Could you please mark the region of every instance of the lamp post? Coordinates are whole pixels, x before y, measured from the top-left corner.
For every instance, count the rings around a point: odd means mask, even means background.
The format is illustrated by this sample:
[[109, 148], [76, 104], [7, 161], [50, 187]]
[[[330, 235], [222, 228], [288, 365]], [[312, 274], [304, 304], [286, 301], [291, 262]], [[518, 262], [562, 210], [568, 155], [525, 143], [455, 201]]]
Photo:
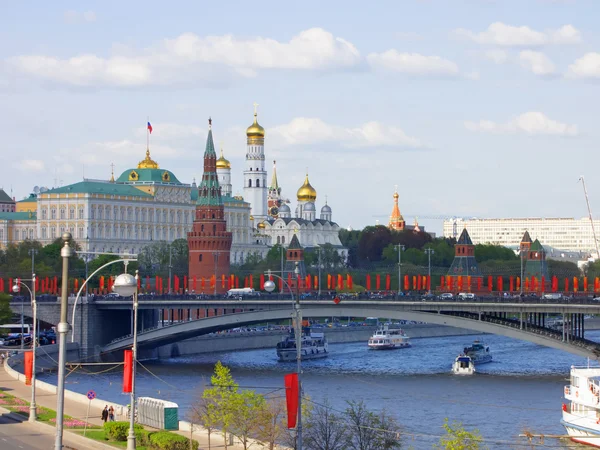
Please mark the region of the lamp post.
[[523, 254], [524, 248], [521, 244], [520, 249], [520, 277], [520, 295], [522, 298], [523, 294], [523, 281], [524, 283], [523, 276], [524, 267], [523, 262]]
[[171, 294], [171, 289], [172, 269], [172, 246], [170, 242], [169, 245], [169, 264], [168, 269], [169, 267], [168, 284], [168, 293]]
[[398, 283], [398, 292], [397, 296], [399, 300], [399, 298], [402, 291], [402, 286], [401, 265], [401, 252], [405, 250], [405, 246], [399, 244], [395, 246], [397, 248], [398, 252], [398, 274], [399, 278]]
[[66, 346], [67, 334], [69, 330], [69, 325], [67, 321], [68, 305], [68, 276], [69, 258], [75, 255], [75, 251], [69, 246], [72, 239], [71, 233], [66, 232], [62, 234], [62, 239], [64, 244], [61, 250], [62, 266], [61, 295], [60, 321], [57, 325], [57, 331], [59, 335], [59, 349], [58, 370], [57, 393], [56, 424], [55, 450], [62, 450], [64, 407], [64, 389], [65, 377], [66, 355]]
[[135, 381], [137, 357], [137, 323], [138, 301], [138, 271], [136, 271], [136, 276], [124, 273], [117, 276], [113, 285], [113, 290], [121, 296], [126, 297], [133, 296], [133, 339], [132, 354], [133, 358], [132, 369], [132, 376], [130, 400], [131, 407], [130, 410], [130, 423], [129, 434], [127, 438], [127, 450], [135, 450], [136, 446], [136, 440], [134, 427], [135, 421]]
[[[302, 432], [302, 395], [301, 372], [302, 338], [302, 317], [300, 305], [300, 297], [297, 291], [294, 307], [295, 305], [296, 320], [295, 335], [297, 362], [298, 396], [298, 410], [296, 432], [296, 450], [302, 450], [303, 445]], [[272, 276], [279, 278], [288, 288], [292, 297], [292, 301], [294, 301], [294, 293], [290, 286], [282, 276], [275, 275], [269, 270], [267, 273], [269, 280], [265, 281], [264, 285], [264, 289], [269, 292], [273, 292], [275, 288], [275, 283], [269, 279]], [[296, 276], [296, 282], [298, 288], [298, 281], [299, 269], [297, 261], [294, 272]]]
[[[32, 368], [31, 391], [31, 398], [30, 407], [29, 422], [35, 422], [37, 419], [37, 408], [35, 399], [36, 395], [35, 389], [36, 385], [36, 358], [37, 336], [36, 332], [37, 312], [37, 304], [35, 294], [35, 288], [36, 276], [33, 272], [31, 280], [24, 280], [27, 281], [31, 281], [31, 289], [24, 283], [20, 280], [17, 280], [12, 288], [13, 292], [18, 292], [20, 288], [19, 285], [23, 286], [28, 290], [30, 294], [33, 316], [32, 350]], [[22, 334], [22, 343], [25, 337]]]
[[321, 294], [321, 268], [322, 264], [321, 259], [321, 253], [322, 249], [320, 245], [318, 248], [318, 298], [320, 298]]
[[428, 255], [428, 286], [429, 284], [428, 294], [431, 294], [431, 255], [435, 253], [434, 250], [429, 247], [424, 250]]
[[217, 267], [219, 256], [219, 252], [215, 252], [213, 256], [215, 265], [214, 268], [215, 277], [214, 290], [214, 295], [216, 298], [217, 292]]

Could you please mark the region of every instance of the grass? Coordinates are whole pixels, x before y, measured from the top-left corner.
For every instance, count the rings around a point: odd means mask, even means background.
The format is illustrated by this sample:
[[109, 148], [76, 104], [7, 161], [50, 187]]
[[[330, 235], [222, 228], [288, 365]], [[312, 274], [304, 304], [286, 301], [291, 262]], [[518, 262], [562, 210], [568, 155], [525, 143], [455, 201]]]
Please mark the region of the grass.
[[[29, 418], [29, 413], [30, 403], [22, 399], [9, 394], [7, 392], [0, 390], [0, 406], [4, 407], [15, 413]], [[38, 406], [37, 409], [37, 421], [55, 425], [56, 419], [56, 412], [50, 409]], [[69, 429], [81, 429], [85, 427], [85, 422], [74, 418], [65, 414], [63, 421], [64, 428]], [[87, 429], [98, 429], [101, 427], [87, 423]]]
[[[94, 429], [92, 430], [88, 430], [85, 437], [94, 440], [110, 445], [116, 448], [127, 448], [127, 441], [110, 441], [106, 438], [105, 431], [101, 429]], [[147, 450], [146, 446], [136, 446], [136, 450]], [[83, 435], [83, 430], [77, 430], [76, 432], [81, 435]]]

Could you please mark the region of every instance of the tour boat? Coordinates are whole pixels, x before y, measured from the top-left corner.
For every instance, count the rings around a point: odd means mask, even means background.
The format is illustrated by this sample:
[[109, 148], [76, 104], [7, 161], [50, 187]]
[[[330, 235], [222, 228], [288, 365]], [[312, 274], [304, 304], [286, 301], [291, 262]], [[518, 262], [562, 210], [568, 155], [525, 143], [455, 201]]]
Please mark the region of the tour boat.
[[492, 355], [488, 346], [476, 339], [473, 344], [469, 347], [465, 347], [463, 351], [464, 355], [469, 356], [472, 360], [475, 365], [479, 364], [488, 363], [492, 361]]
[[406, 335], [402, 329], [389, 329], [387, 325], [380, 328], [370, 337], [368, 344], [369, 348], [374, 349], [389, 349], [406, 348], [411, 347], [410, 338]]
[[600, 367], [578, 367], [572, 366], [570, 372], [570, 385], [564, 386], [564, 397], [568, 403], [563, 403], [562, 408], [562, 417], [561, 424], [565, 427], [568, 434], [573, 441], [594, 446], [600, 448]]
[[[328, 356], [328, 343], [324, 333], [311, 332], [309, 328], [304, 328], [301, 338], [301, 360], [323, 358]], [[289, 362], [297, 360], [296, 338], [293, 331], [279, 343], [277, 343], [276, 349], [279, 362]]]
[[471, 357], [462, 354], [457, 356], [452, 366], [452, 372], [457, 375], [472, 375], [476, 372], [474, 363]]

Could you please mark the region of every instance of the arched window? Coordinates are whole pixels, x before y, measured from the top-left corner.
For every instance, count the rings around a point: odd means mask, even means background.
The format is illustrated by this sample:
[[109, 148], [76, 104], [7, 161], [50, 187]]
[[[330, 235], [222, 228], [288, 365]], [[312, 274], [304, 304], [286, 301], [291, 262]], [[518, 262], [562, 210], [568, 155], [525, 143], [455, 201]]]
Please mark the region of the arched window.
[[216, 224], [213, 224], [213, 234], [216, 234]]
[[201, 225], [201, 232], [204, 232], [204, 225]]
[[285, 244], [285, 236], [282, 236], [282, 242], [280, 243]]
[[258, 179], [256, 179], [256, 187], [260, 187], [260, 180]]
[[277, 244], [280, 244], [281, 243], [280, 236], [277, 236]]
[[248, 180], [248, 187], [252, 187], [252, 180]]

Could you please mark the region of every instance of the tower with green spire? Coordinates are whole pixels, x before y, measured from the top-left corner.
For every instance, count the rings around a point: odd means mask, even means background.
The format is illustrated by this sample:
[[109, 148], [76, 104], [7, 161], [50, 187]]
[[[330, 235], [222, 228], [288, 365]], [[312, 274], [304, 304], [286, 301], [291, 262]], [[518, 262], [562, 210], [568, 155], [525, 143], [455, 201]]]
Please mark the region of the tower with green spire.
[[196, 286], [202, 286], [197, 281], [203, 279], [208, 280], [214, 277], [217, 285], [212, 289], [206, 289], [207, 293], [221, 293], [226, 291], [228, 286], [222, 282], [223, 277], [228, 278], [230, 262], [230, 253], [232, 242], [232, 233], [227, 231], [224, 215], [224, 207], [216, 170], [217, 157], [215, 152], [212, 131], [212, 121], [209, 117], [209, 127], [204, 156], [204, 170], [201, 182], [198, 187], [198, 194], [194, 219], [192, 229], [188, 234], [189, 260], [189, 290], [193, 289], [193, 279], [197, 280]]

